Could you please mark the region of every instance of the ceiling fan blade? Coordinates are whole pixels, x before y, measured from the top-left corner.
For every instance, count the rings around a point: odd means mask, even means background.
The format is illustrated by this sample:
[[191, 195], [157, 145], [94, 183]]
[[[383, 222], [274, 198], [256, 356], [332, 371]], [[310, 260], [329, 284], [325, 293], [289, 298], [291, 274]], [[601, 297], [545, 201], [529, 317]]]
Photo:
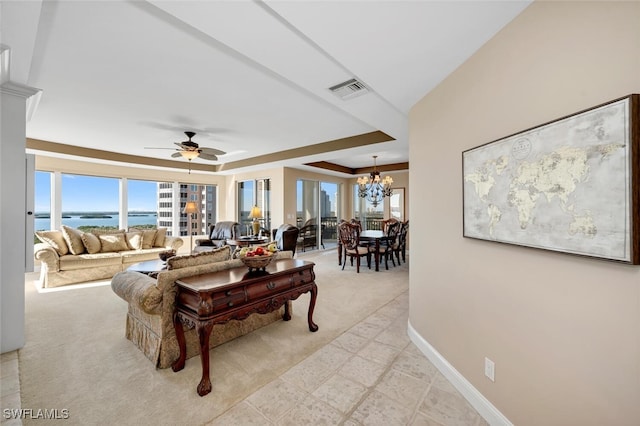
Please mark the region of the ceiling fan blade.
[[199, 157], [200, 158], [213, 161], [217, 160], [218, 158], [215, 154], [209, 153], [207, 153], [203, 151], [201, 151]]
[[181, 153], [180, 152], [180, 151], [176, 152], [171, 155], [171, 157], [176, 158], [182, 157]]
[[212, 155], [223, 155], [227, 153], [223, 151], [218, 149], [212, 148], [200, 148], [201, 153], [206, 153]]

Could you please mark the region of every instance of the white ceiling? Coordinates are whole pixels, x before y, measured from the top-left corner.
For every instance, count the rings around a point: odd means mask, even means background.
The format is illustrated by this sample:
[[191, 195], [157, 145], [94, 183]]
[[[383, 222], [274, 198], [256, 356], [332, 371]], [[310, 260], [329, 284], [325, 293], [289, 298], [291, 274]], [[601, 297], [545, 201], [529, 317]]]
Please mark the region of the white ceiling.
[[[202, 146], [220, 149], [229, 153], [213, 163], [199, 159], [193, 162], [220, 164], [380, 130], [397, 140], [281, 161], [272, 164], [296, 167], [311, 161], [327, 161], [353, 168], [371, 166], [373, 155], [378, 155], [378, 164], [409, 162], [408, 137], [408, 110], [530, 3], [530, 1], [75, 1], [2, 1], [0, 42], [11, 49], [11, 80], [44, 90], [37, 111], [26, 127], [29, 138], [135, 155], [170, 159], [171, 150], [144, 147], [174, 148], [173, 142], [185, 141], [184, 130], [196, 131], [195, 141]], [[327, 88], [355, 77], [364, 83], [371, 92], [346, 101], [337, 98]]]

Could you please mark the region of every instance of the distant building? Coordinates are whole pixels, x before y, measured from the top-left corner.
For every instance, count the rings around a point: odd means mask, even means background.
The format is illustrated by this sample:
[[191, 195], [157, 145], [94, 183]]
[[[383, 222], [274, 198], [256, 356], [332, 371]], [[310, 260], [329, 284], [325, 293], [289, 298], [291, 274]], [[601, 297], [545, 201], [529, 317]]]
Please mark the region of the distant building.
[[193, 201], [197, 203], [201, 206], [200, 212], [194, 214], [191, 223], [191, 235], [199, 235], [206, 234], [208, 225], [216, 223], [216, 210], [217, 194], [216, 187], [211, 185], [184, 184], [180, 184], [165, 182], [158, 182], [157, 226], [168, 228], [167, 235], [173, 235], [177, 227], [177, 234], [181, 236], [186, 236], [190, 235], [188, 227], [189, 223], [187, 214], [182, 213], [187, 201]]

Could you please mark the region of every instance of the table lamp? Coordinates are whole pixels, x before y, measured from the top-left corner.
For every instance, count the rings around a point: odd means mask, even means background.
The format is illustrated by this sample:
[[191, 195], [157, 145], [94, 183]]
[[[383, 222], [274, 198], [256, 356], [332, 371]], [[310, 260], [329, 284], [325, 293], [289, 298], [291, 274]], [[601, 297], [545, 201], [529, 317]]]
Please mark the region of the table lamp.
[[250, 219], [253, 219], [252, 225], [254, 236], [258, 236], [260, 229], [260, 224], [258, 220], [258, 219], [263, 217], [262, 216], [261, 209], [256, 205], [251, 208], [251, 210], [249, 216]]

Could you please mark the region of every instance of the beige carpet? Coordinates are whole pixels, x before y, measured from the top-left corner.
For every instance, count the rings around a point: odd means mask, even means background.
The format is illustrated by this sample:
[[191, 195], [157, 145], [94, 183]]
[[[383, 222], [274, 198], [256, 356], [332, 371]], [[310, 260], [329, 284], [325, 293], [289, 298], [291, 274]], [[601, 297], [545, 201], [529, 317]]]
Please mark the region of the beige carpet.
[[[297, 258], [314, 261], [318, 294], [314, 318], [320, 329], [315, 333], [308, 332], [306, 317], [309, 295], [303, 295], [293, 303], [293, 319], [288, 322], [280, 321], [218, 347], [210, 351], [213, 392], [200, 398], [195, 391], [201, 375], [200, 358], [188, 359], [185, 369], [175, 374], [171, 369], [156, 370], [140, 351], [123, 336], [127, 304], [115, 295], [107, 284], [39, 293], [31, 282], [26, 284], [26, 345], [19, 353], [22, 408], [69, 409], [70, 418], [64, 424], [201, 424], [210, 421], [286, 371], [409, 288], [408, 264], [378, 272], [362, 267], [360, 275], [348, 264], [343, 272], [338, 265], [335, 250], [321, 252], [297, 254]], [[37, 423], [26, 419], [25, 424]]]

